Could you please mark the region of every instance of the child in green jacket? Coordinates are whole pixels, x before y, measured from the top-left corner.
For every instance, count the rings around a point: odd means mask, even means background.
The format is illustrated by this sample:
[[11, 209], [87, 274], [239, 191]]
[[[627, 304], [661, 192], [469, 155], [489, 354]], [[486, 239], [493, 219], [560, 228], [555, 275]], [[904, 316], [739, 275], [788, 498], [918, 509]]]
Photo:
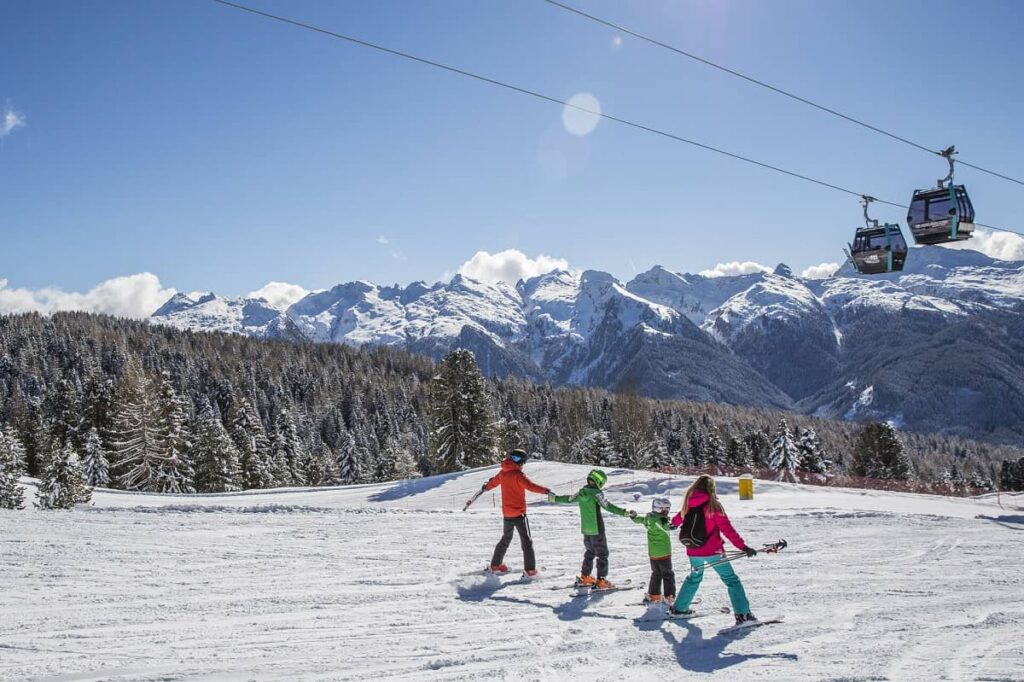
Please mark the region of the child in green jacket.
[[648, 592], [644, 599], [644, 604], [658, 603], [664, 598], [670, 604], [674, 602], [676, 589], [671, 553], [671, 523], [668, 516], [672, 505], [668, 498], [659, 497], [652, 500], [652, 512], [642, 517], [633, 516], [633, 522], [646, 526], [648, 539], [648, 550], [652, 571]]
[[[585, 552], [580, 575], [576, 580], [576, 587], [584, 586], [599, 589], [610, 589], [615, 586], [607, 580], [609, 552], [601, 508], [620, 516], [636, 516], [636, 512], [629, 512], [607, 501], [602, 489], [607, 481], [607, 475], [598, 468], [588, 473], [587, 484], [574, 494], [558, 496], [550, 493], [548, 497], [550, 502], [565, 504], [577, 503], [580, 509], [581, 521], [581, 528], [584, 538]], [[597, 581], [591, 575], [595, 558], [597, 562]]]

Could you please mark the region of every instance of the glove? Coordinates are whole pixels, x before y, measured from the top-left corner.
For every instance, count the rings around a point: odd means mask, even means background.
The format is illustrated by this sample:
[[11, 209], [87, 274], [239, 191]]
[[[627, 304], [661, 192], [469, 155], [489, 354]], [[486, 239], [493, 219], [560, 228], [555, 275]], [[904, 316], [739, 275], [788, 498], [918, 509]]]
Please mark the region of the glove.
[[555, 501], [556, 496], [554, 492], [550, 490], [547, 494], [547, 501], [550, 503], [554, 503]]
[[628, 516], [630, 519], [634, 519], [637, 517], [637, 513], [635, 510], [632, 510], [628, 511]]
[[747, 546], [742, 549], [742, 550], [746, 555], [749, 558], [753, 557], [757, 555], [757, 550], [751, 547]]

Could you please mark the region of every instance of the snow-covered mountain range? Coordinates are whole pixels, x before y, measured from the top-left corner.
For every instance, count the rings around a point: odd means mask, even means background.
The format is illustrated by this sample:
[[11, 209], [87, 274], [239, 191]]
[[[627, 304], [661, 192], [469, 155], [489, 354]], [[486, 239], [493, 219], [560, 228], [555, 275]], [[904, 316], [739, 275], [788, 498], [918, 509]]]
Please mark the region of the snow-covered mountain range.
[[186, 329], [227, 331], [261, 337], [368, 345], [391, 345], [438, 357], [457, 347], [472, 349], [485, 372], [492, 376], [518, 376], [560, 384], [635, 389], [650, 396], [787, 408], [829, 417], [887, 419], [908, 427], [1021, 442], [1024, 430], [1024, 262], [997, 261], [974, 251], [926, 247], [914, 249], [904, 272], [868, 278], [857, 275], [848, 267], [826, 280], [802, 280], [781, 263], [774, 272], [712, 278], [671, 272], [659, 265], [625, 283], [606, 273], [556, 271], [510, 285], [484, 283], [459, 275], [448, 283], [381, 286], [359, 280], [310, 294], [287, 308], [275, 307], [265, 300], [176, 295], [152, 315], [151, 321]]

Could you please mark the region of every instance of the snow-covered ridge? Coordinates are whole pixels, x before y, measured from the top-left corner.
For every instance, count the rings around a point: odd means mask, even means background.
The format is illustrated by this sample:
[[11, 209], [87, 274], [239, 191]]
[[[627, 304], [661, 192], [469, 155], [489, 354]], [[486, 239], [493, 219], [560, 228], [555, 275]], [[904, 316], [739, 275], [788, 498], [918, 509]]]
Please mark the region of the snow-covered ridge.
[[[904, 272], [872, 277], [857, 276], [848, 265], [828, 280], [808, 280], [797, 277], [783, 263], [771, 272], [719, 277], [675, 273], [659, 265], [625, 283], [606, 273], [555, 271], [510, 285], [484, 283], [459, 275], [447, 283], [383, 286], [359, 280], [312, 293], [284, 310], [263, 300], [177, 295], [153, 314], [151, 321], [185, 329], [226, 331], [264, 338], [285, 338], [356, 345], [390, 345], [439, 358], [454, 347], [470, 348], [489, 375], [520, 376], [562, 384], [585, 384], [615, 389], [625, 383], [653, 396], [786, 407], [799, 403], [803, 411], [840, 418], [868, 413], [854, 406], [860, 397], [841, 387], [850, 382], [877, 387], [871, 415], [903, 420], [907, 387], [914, 382], [892, 374], [909, 363], [889, 365], [887, 381], [865, 374], [867, 346], [880, 341], [865, 331], [882, 324], [888, 335], [911, 335], [900, 342], [915, 359], [913, 346], [945, 329], [964, 329], [964, 339], [973, 342], [988, 330], [1008, 347], [993, 355], [988, 374], [1007, 373], [1006, 360], [1023, 354], [1013, 343], [1015, 321], [1024, 314], [1024, 262], [998, 261], [973, 251], [925, 247], [913, 249]], [[945, 385], [938, 391], [958, 392], [965, 376], [940, 365], [923, 369]], [[981, 416], [960, 412], [953, 415], [957, 433], [972, 436], [971, 424]], [[909, 427], [923, 426], [927, 411], [918, 405], [919, 417], [907, 416]], [[950, 425], [936, 414], [928, 429], [941, 430]], [[985, 395], [987, 387], [969, 386], [969, 395]], [[1024, 418], [1024, 384], [1019, 389], [1022, 406], [1015, 422]]]

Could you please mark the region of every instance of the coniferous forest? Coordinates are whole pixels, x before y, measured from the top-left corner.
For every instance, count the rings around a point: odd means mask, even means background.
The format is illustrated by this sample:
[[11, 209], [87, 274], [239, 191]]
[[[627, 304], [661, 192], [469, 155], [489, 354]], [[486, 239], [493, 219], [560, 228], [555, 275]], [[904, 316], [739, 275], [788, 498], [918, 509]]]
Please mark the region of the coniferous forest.
[[34, 314], [0, 316], [0, 472], [18, 470], [64, 484], [73, 468], [71, 493], [65, 487], [49, 493], [55, 506], [77, 497], [81, 484], [159, 492], [217, 492], [283, 486], [317, 486], [403, 479], [490, 464], [511, 447], [522, 447], [544, 459], [629, 468], [712, 467], [771, 469], [790, 481], [799, 472], [819, 475], [835, 472], [886, 479], [934, 481], [977, 488], [1014, 487], [1024, 467], [1020, 448], [894, 430], [886, 424], [854, 424], [769, 410], [642, 398], [632, 393], [583, 388], [558, 388], [517, 380], [484, 380], [469, 351], [456, 351], [440, 362], [388, 348], [358, 349], [340, 345], [262, 341], [235, 335], [180, 331], [143, 322], [85, 313], [62, 313], [47, 317]]

